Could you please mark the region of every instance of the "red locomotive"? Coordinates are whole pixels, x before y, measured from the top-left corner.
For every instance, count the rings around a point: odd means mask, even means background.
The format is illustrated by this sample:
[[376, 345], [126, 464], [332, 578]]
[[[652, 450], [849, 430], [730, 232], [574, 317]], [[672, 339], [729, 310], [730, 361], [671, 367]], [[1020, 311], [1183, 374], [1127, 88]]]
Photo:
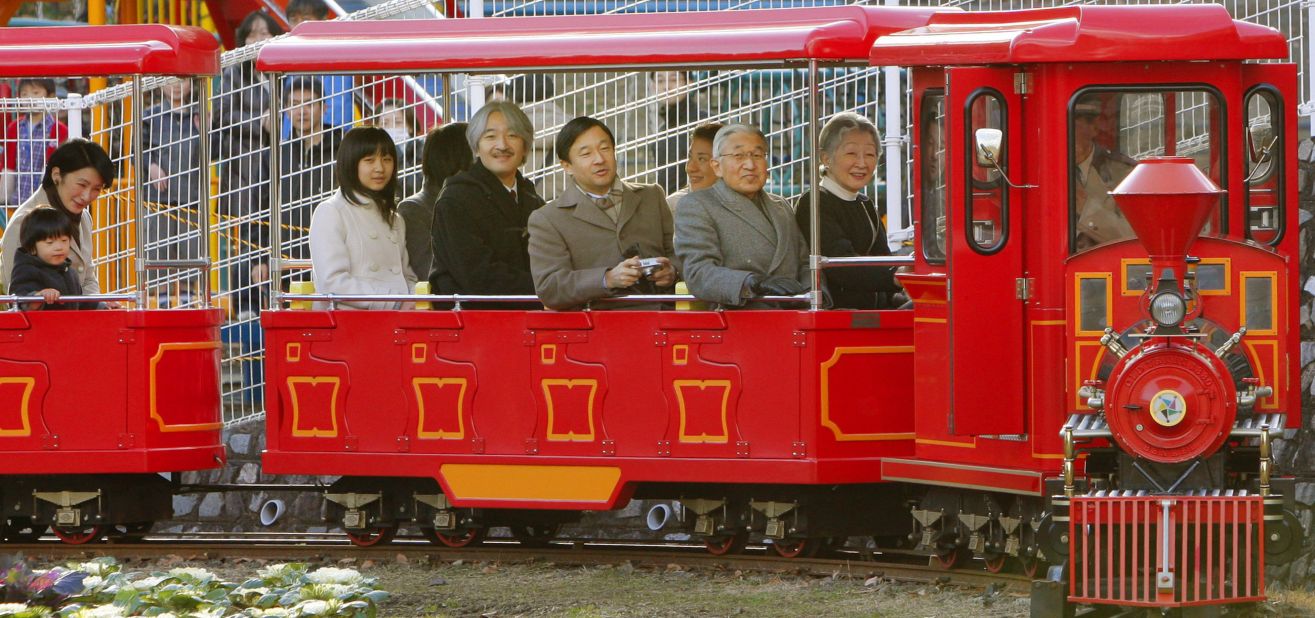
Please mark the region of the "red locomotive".
[[[223, 467], [224, 461], [219, 400], [219, 331], [220, 309], [152, 310], [18, 311], [17, 296], [0, 297], [9, 309], [0, 313], [0, 507], [5, 512], [1, 537], [10, 542], [36, 540], [49, 526], [64, 543], [85, 543], [107, 534], [144, 535], [154, 521], [171, 518], [175, 483], [161, 474]], [[146, 75], [207, 79], [218, 72], [218, 49], [213, 37], [201, 29], [146, 25], [128, 26], [7, 29], [0, 47], [0, 70], [7, 76], [130, 76], [135, 89]], [[137, 295], [96, 295], [63, 300], [134, 302], [143, 307], [144, 293]], [[208, 256], [203, 260], [153, 264], [142, 260], [138, 267], [208, 268]], [[105, 200], [133, 199], [139, 192], [125, 190]], [[11, 111], [22, 111], [25, 103], [9, 101]], [[140, 177], [126, 183], [136, 190], [143, 186]]]
[[[524, 542], [541, 543], [582, 509], [611, 509], [637, 497], [681, 500], [711, 552], [734, 551], [752, 534], [786, 557], [816, 551], [838, 536], [873, 535], [883, 544], [909, 539], [947, 568], [975, 556], [994, 571], [1013, 563], [1032, 574], [1046, 561], [1059, 567], [1034, 607], [1069, 602], [1181, 607], [1263, 599], [1263, 564], [1290, 560], [1302, 534], [1290, 512], [1293, 482], [1272, 473], [1268, 445], [1281, 430], [1300, 426], [1296, 329], [1295, 66], [1257, 61], [1287, 58], [1287, 43], [1277, 31], [1233, 20], [1220, 6], [1090, 6], [994, 13], [864, 7], [558, 18], [306, 24], [264, 48], [257, 63], [275, 85], [287, 73], [585, 71], [697, 65], [718, 68], [803, 67], [815, 87], [820, 68], [861, 64], [910, 67], [915, 238], [912, 257], [866, 261], [911, 264], [901, 278], [911, 310], [849, 311], [812, 310], [608, 312], [486, 311], [478, 297], [412, 297], [458, 303], [447, 311], [269, 311], [262, 317], [268, 349], [267, 473], [344, 475], [326, 497], [357, 544], [385, 541], [401, 523], [417, 522], [434, 541], [456, 546], [476, 542], [489, 526], [506, 525]], [[348, 300], [311, 294], [292, 300]], [[810, 132], [819, 120], [813, 95]]]

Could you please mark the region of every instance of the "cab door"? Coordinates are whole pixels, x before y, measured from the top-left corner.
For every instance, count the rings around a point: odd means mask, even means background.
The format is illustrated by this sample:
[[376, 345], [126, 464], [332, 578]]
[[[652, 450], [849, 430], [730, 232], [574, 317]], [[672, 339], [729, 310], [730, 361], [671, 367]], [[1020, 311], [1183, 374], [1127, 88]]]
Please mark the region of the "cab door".
[[[1029, 181], [1022, 162], [1023, 98], [1015, 93], [1015, 68], [955, 68], [947, 71], [948, 139], [954, 142], [949, 204], [949, 308], [951, 398], [949, 428], [954, 435], [1000, 435], [1024, 433], [1024, 312], [1027, 283], [1023, 280], [1021, 212], [1023, 190], [1010, 187], [1009, 181], [1021, 186]], [[975, 137], [981, 129], [1000, 130], [999, 170], [977, 157]]]

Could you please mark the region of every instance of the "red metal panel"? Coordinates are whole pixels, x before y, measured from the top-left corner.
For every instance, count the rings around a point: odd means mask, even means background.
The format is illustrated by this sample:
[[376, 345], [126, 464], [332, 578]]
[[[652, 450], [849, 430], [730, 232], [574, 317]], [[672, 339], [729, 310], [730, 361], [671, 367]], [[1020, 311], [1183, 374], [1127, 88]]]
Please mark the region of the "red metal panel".
[[[1259, 496], [1153, 496], [1131, 497], [1085, 496], [1073, 498], [1070, 523], [1072, 566], [1069, 598], [1075, 602], [1156, 607], [1177, 607], [1263, 600], [1263, 499]], [[1170, 586], [1162, 588], [1157, 584], [1157, 572], [1168, 572]]]
[[412, 20], [384, 22], [309, 22], [298, 26], [290, 37], [272, 42], [262, 49], [256, 64], [259, 70], [281, 72], [388, 72], [456, 70], [504, 70], [518, 68], [568, 68], [773, 62], [811, 58], [834, 60], [865, 60], [877, 36], [922, 25], [939, 9], [914, 7], [841, 7], [583, 16], [515, 17], [484, 20]]
[[219, 69], [218, 44], [213, 35], [201, 28], [155, 24], [64, 27], [6, 28], [0, 42], [0, 75], [11, 77], [48, 77], [145, 74], [154, 75], [216, 75]]
[[218, 379], [218, 328], [222, 318], [219, 310], [180, 310], [172, 311], [111, 311], [33, 312], [24, 316], [31, 328], [0, 331], [0, 470], [10, 474], [89, 473], [143, 473], [214, 468], [223, 464]]
[[[950, 157], [950, 197], [947, 205], [949, 258], [950, 402], [950, 430], [955, 436], [1025, 434], [1024, 415], [1025, 369], [1023, 347], [1026, 338], [1023, 301], [1016, 294], [1016, 282], [1023, 274], [1022, 195], [1018, 189], [1007, 189], [1009, 206], [1002, 219], [1003, 245], [985, 255], [970, 243], [973, 227], [966, 205], [971, 199], [969, 178], [973, 178], [973, 119], [968, 108], [976, 96], [992, 92], [1004, 106], [1005, 144], [1024, 144], [1022, 98], [1013, 93], [1014, 70], [994, 68], [956, 68], [948, 71], [948, 151], [959, 154]], [[1024, 148], [1005, 148], [1006, 168], [1014, 182], [1027, 182], [1021, 156]], [[988, 357], [996, 362], [983, 363]]]
[[[824, 454], [808, 437], [826, 433], [815, 401], [800, 394], [819, 391], [820, 368], [804, 372], [780, 369], [830, 359], [839, 340], [899, 348], [910, 346], [910, 320], [902, 312], [879, 312], [889, 326], [872, 321], [873, 312], [855, 322], [850, 312], [812, 314], [798, 311], [692, 312], [599, 311], [587, 313], [492, 311], [431, 312], [282, 311], [263, 314], [268, 353], [266, 365], [271, 392], [283, 391], [290, 378], [339, 377], [339, 390], [309, 391], [294, 404], [289, 391], [271, 399], [267, 410], [270, 433], [264, 463], [269, 473], [336, 474], [357, 470], [376, 476], [440, 477], [439, 469], [450, 464], [614, 467], [620, 470], [620, 487], [647, 482], [720, 482], [824, 484], [880, 481], [879, 456], [909, 454], [912, 437], [829, 446]], [[527, 508], [607, 508], [597, 501], [511, 501], [504, 494], [494, 499], [457, 500], [458, 506], [517, 506]], [[858, 385], [831, 394], [834, 406], [853, 408], [849, 396], [866, 402]], [[909, 424], [910, 402], [895, 400], [879, 413], [900, 415]], [[591, 411], [587, 385], [580, 398], [565, 397], [583, 381], [594, 380]], [[864, 383], [878, 379], [862, 367], [846, 379]]]
[[1281, 59], [1289, 56], [1285, 37], [1275, 29], [1233, 20], [1222, 5], [1106, 6], [1102, 5], [996, 12], [947, 13], [934, 16], [927, 26], [878, 38], [869, 57], [872, 65], [929, 65], [1012, 64], [1120, 61]]

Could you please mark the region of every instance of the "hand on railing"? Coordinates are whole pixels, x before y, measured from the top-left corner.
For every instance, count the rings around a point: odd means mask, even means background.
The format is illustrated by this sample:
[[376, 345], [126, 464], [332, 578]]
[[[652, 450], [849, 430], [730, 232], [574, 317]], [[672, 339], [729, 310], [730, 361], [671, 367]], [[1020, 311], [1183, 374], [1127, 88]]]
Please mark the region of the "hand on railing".
[[748, 284], [752, 292], [758, 297], [771, 296], [793, 296], [804, 293], [806, 287], [795, 279], [781, 276], [764, 276], [756, 273], [749, 276]]

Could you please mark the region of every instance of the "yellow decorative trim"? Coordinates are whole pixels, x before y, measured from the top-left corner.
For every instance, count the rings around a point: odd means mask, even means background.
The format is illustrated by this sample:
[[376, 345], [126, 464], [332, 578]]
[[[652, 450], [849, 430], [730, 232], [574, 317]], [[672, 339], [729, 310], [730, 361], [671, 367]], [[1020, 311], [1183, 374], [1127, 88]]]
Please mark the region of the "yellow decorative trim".
[[[548, 422], [546, 433], [546, 440], [553, 441], [588, 442], [595, 441], [594, 410], [598, 381], [594, 379], [541, 379], [541, 385], [547, 406]], [[589, 393], [587, 411], [588, 433], [583, 435], [570, 431], [563, 433], [555, 432], [555, 407], [551, 386], [564, 387], [569, 390], [579, 386], [589, 387]], [[555, 347], [550, 344], [542, 347], [544, 348]], [[552, 364], [551, 361], [544, 364]]]
[[[411, 380], [418, 407], [417, 439], [464, 439], [464, 397], [469, 381], [465, 378], [448, 378], [418, 377]], [[453, 431], [425, 431], [426, 406], [422, 386], [427, 384], [436, 386], [441, 390], [444, 386], [455, 385], [459, 386], [459, 391], [456, 398], [457, 412], [457, 429]]]
[[820, 365], [820, 395], [821, 425], [831, 430], [837, 441], [878, 441], [905, 440], [914, 438], [915, 434], [906, 432], [892, 433], [851, 434], [843, 431], [830, 417], [829, 394], [829, 370], [839, 362], [841, 356], [849, 354], [900, 354], [913, 352], [913, 346], [865, 346], [863, 347], [837, 347], [830, 358]]
[[688, 364], [688, 351], [689, 346], [685, 344], [679, 344], [672, 347], [672, 364], [678, 366], [683, 366]]
[[[1220, 290], [1197, 290], [1201, 296], [1227, 296], [1232, 294], [1231, 284], [1232, 280], [1231, 258], [1223, 257], [1216, 257], [1212, 258], [1201, 258], [1199, 264], [1214, 265], [1224, 265], [1224, 288]], [[1130, 289], [1127, 274], [1129, 265], [1150, 265], [1150, 258], [1122, 258], [1120, 266], [1120, 292], [1122, 296], [1139, 296], [1143, 294], [1143, 290]], [[1188, 270], [1194, 273], [1198, 264], [1188, 264]]]
[[[1248, 326], [1247, 336], [1277, 335], [1277, 330], [1280, 323], [1278, 312], [1278, 307], [1282, 301], [1279, 297], [1279, 292], [1277, 284], [1277, 273], [1273, 271], [1242, 271], [1240, 275], [1240, 307], [1239, 320], [1243, 326]], [[1270, 322], [1271, 328], [1262, 330], [1252, 329], [1246, 324], [1247, 314], [1247, 292], [1246, 279], [1268, 279], [1270, 283]]]
[[590, 502], [604, 504], [609, 502], [621, 478], [620, 467], [486, 464], [465, 464], [447, 463], [440, 466], [440, 473], [451, 491], [453, 500], [503, 500], [521, 502]]
[[943, 324], [947, 323], [947, 318], [915, 317], [914, 320], [915, 323], [932, 323]]
[[1267, 381], [1265, 376], [1264, 365], [1260, 363], [1255, 363], [1255, 368], [1261, 385], [1267, 385], [1273, 388], [1275, 395], [1259, 401], [1257, 407], [1261, 409], [1276, 410], [1280, 408], [1279, 397], [1282, 391], [1281, 377], [1285, 373], [1279, 365], [1279, 346], [1276, 340], [1251, 340], [1243, 339], [1243, 344], [1251, 353], [1253, 357], [1259, 360], [1260, 354], [1258, 347], [1268, 347], [1271, 352], [1270, 356], [1271, 366], [1275, 373], [1272, 381]]
[[555, 364], [557, 355], [556, 344], [545, 344], [540, 347], [540, 358], [541, 364], [547, 365], [551, 365]]
[[[728, 380], [673, 380], [673, 387], [676, 393], [679, 412], [679, 425], [678, 442], [683, 443], [710, 443], [723, 444], [728, 442], [729, 438], [727, 415], [729, 396], [732, 389], [732, 382]], [[685, 388], [704, 390], [710, 387], [722, 389], [720, 418], [721, 422], [721, 435], [710, 435], [706, 434], [692, 435], [687, 434], [687, 412], [684, 392]]]
[[1090, 375], [1086, 379], [1092, 380], [1097, 379], [1100, 365], [1106, 350], [1098, 341], [1077, 341], [1075, 345], [1072, 361], [1073, 367], [1073, 381], [1070, 386], [1074, 396], [1072, 410], [1084, 410], [1085, 404], [1078, 398], [1077, 391], [1084, 379], [1081, 375], [1081, 369], [1080, 362], [1082, 357], [1080, 353], [1082, 348], [1089, 347], [1096, 347], [1100, 350], [1093, 359]]
[[963, 448], [977, 448], [977, 439], [975, 436], [971, 442], [962, 442], [941, 440], [929, 439], [919, 439], [915, 440], [916, 444], [926, 445], [943, 446]]
[[166, 423], [160, 414], [157, 395], [158, 375], [158, 366], [165, 354], [169, 352], [199, 350], [219, 350], [220, 344], [216, 340], [206, 342], [187, 342], [161, 343], [149, 363], [149, 378], [150, 416], [158, 425], [160, 431], [165, 433], [176, 432], [212, 431], [222, 427], [222, 422], [171, 424]]
[[1103, 336], [1103, 330], [1082, 330], [1082, 310], [1081, 281], [1089, 279], [1102, 279], [1106, 282], [1105, 307], [1105, 325], [1112, 324], [1112, 274], [1107, 272], [1079, 272], [1074, 275], [1074, 310], [1073, 317], [1075, 333], [1078, 336]]
[[292, 342], [287, 344], [285, 351], [285, 360], [289, 363], [295, 363], [300, 362], [301, 358], [302, 346], [301, 342]]
[[[340, 378], [333, 376], [290, 376], [285, 379], [291, 396], [292, 415], [293, 421], [291, 433], [295, 437], [337, 437], [339, 432], [337, 420], [337, 397], [341, 382]], [[326, 430], [313, 428], [306, 430], [300, 429], [300, 406], [297, 385], [306, 384], [312, 387], [322, 384], [333, 384], [333, 389], [330, 399], [330, 411], [331, 429]]]
[[30, 399], [35, 387], [36, 379], [31, 377], [0, 377], [0, 385], [7, 384], [19, 384], [24, 386], [19, 412], [21, 423], [21, 428], [13, 429], [0, 428], [0, 437], [27, 437], [31, 436], [30, 413]]
[[411, 347], [411, 360], [413, 364], [422, 364], [426, 361], [428, 353], [428, 346], [424, 343], [413, 343]]

